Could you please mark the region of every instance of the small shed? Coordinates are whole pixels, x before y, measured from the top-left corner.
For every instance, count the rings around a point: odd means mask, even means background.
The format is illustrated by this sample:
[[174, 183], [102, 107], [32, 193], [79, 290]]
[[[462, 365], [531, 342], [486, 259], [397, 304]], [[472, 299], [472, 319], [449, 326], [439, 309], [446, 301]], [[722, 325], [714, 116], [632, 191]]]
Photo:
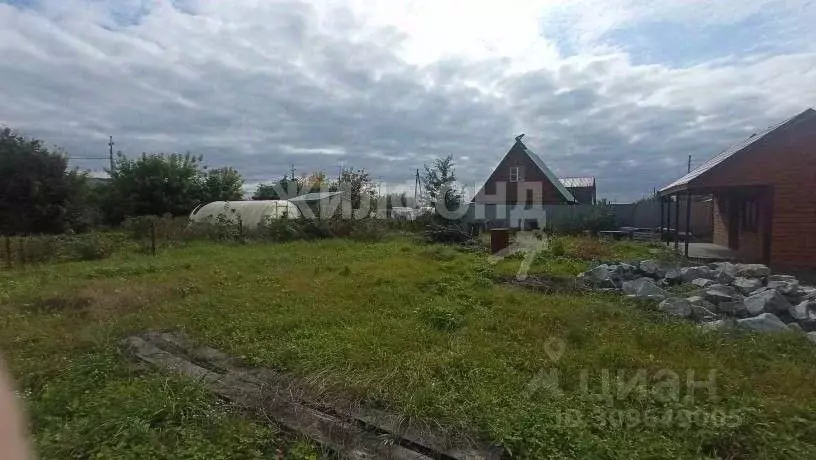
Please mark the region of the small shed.
[[243, 227], [249, 229], [254, 229], [270, 220], [285, 218], [299, 218], [301, 214], [297, 206], [286, 200], [254, 200], [250, 201], [218, 201], [209, 203], [196, 208], [190, 215], [190, 223], [216, 223], [220, 222], [231, 223], [236, 225], [240, 222]]
[[728, 148], [699, 167], [659, 190], [665, 206], [661, 206], [661, 227], [670, 228], [684, 218], [687, 223], [691, 217], [691, 207], [686, 207], [686, 215], [681, 217], [679, 210], [681, 201], [691, 202], [693, 196], [711, 196], [713, 204], [713, 243], [731, 250], [738, 259], [760, 261], [782, 267], [797, 268], [816, 268], [816, 164], [816, 111], [808, 109], [792, 118], [754, 134]]

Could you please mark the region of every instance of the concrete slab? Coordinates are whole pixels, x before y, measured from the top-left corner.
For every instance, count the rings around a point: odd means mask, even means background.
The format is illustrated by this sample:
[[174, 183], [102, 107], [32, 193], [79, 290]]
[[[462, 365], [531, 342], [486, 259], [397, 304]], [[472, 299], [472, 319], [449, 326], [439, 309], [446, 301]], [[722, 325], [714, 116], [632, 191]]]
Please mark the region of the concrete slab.
[[[689, 243], [689, 259], [694, 259], [704, 261], [722, 261], [737, 260], [738, 258], [734, 251], [726, 247], [710, 243]], [[678, 250], [682, 255], [684, 252], [684, 243], [680, 242]], [[673, 249], [673, 244], [670, 245]]]

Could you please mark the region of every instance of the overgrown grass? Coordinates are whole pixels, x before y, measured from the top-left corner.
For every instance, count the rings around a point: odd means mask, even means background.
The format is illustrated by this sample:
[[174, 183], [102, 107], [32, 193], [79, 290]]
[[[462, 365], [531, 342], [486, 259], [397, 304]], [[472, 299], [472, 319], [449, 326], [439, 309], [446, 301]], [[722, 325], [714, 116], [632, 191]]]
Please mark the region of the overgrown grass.
[[[160, 253], [158, 257], [123, 255], [100, 261], [74, 262], [0, 273], [0, 344], [27, 399], [38, 446], [46, 458], [85, 456], [191, 457], [197, 445], [205, 459], [235, 450], [234, 458], [267, 455], [282, 446], [273, 433], [251, 417], [241, 417], [194, 386], [133, 365], [117, 353], [120, 338], [147, 328], [182, 330], [196, 339], [260, 365], [290, 371], [325, 389], [327, 397], [351, 399], [502, 443], [518, 458], [816, 458], [816, 348], [795, 334], [763, 335], [700, 332], [693, 324], [670, 320], [649, 309], [632, 307], [618, 296], [587, 293], [544, 295], [495, 283], [495, 277], [521, 260], [506, 260], [491, 266], [485, 254], [394, 239], [375, 243], [329, 240], [280, 244], [225, 245], [198, 243]], [[567, 238], [563, 255], [535, 261], [539, 273], [573, 275], [593, 259], [650, 258], [649, 247], [617, 243], [595, 247]], [[600, 396], [605, 371], [622, 373], [625, 384], [643, 369], [650, 389], [659, 388], [667, 369], [680, 376], [680, 399], [663, 398], [657, 393]], [[730, 414], [738, 423], [684, 423], [681, 417], [668, 421], [665, 414], [682, 414], [680, 410]], [[700, 382], [714, 369], [716, 396], [703, 388], [689, 391], [686, 385], [687, 370]], [[641, 423], [616, 422], [619, 409], [635, 415]], [[558, 372], [560, 393], [548, 388], [544, 378]], [[647, 427], [643, 423], [645, 415], [665, 417]], [[562, 356], [556, 352], [558, 340], [566, 344]], [[574, 415], [583, 414], [587, 423], [575, 423]], [[591, 394], [581, 391], [584, 376]]]

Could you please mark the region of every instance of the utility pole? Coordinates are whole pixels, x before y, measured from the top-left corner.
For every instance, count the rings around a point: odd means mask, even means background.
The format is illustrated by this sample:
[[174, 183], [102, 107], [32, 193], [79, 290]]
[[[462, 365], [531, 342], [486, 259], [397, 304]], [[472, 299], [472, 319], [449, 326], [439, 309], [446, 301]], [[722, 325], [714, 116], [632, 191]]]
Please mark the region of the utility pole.
[[418, 209], [418, 191], [420, 184], [420, 176], [419, 169], [416, 169], [415, 181], [414, 200], [414, 207]]
[[690, 173], [691, 169], [692, 157], [690, 154], [688, 157], [687, 173]]
[[110, 173], [112, 174], [114, 169], [114, 165], [113, 146], [115, 145], [113, 141], [113, 137], [111, 136], [110, 135], [108, 144], [109, 148], [109, 153], [110, 169]]
[[295, 172], [296, 170], [294, 164], [292, 164], [291, 167], [291, 180], [294, 181], [295, 181]]
[[344, 168], [344, 163], [345, 162], [341, 161], [338, 167], [338, 181], [337, 179], [338, 184], [340, 183], [342, 179], [342, 175]]

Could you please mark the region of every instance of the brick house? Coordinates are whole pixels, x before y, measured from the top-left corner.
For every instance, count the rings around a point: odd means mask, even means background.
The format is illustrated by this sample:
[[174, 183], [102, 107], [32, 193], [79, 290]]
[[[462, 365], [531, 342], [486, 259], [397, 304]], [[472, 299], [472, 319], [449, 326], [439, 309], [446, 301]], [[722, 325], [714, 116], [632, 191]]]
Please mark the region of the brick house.
[[476, 219], [487, 222], [489, 226], [503, 226], [533, 228], [537, 226], [540, 218], [543, 218], [542, 205], [571, 204], [578, 202], [572, 194], [547, 166], [541, 158], [533, 152], [521, 141], [521, 134], [510, 149], [505, 155], [472, 200], [472, 207], [477, 208]]
[[672, 216], [671, 204], [695, 195], [711, 194], [713, 203], [713, 243], [730, 248], [738, 258], [749, 261], [760, 261], [781, 267], [796, 268], [816, 268], [816, 111], [808, 109], [792, 118], [753, 135], [727, 149], [698, 168], [660, 190], [660, 194], [669, 206], [668, 219], [674, 219], [675, 228], [679, 216]]

